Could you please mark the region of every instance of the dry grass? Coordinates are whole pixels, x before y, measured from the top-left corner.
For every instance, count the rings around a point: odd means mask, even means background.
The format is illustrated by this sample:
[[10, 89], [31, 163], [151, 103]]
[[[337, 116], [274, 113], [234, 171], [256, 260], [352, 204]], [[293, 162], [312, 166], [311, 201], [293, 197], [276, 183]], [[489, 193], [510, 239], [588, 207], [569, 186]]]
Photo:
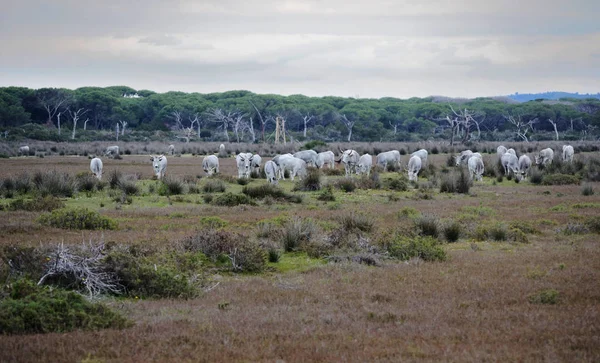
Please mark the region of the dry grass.
[[[448, 261], [433, 264], [415, 260], [404, 263], [387, 262], [377, 268], [348, 263], [326, 265], [303, 272], [221, 276], [217, 287], [192, 300], [120, 300], [109, 303], [137, 323], [125, 330], [0, 337], [0, 361], [79, 361], [91, 357], [103, 361], [289, 361], [600, 361], [600, 305], [600, 242], [597, 234], [567, 235], [556, 232], [557, 228], [600, 214], [598, 208], [575, 208], [576, 203], [600, 204], [600, 193], [582, 197], [580, 185], [543, 186], [505, 181], [494, 186], [490, 178], [474, 184], [469, 195], [434, 194], [433, 200], [413, 199], [414, 189], [397, 193], [397, 199], [389, 200], [387, 190], [357, 190], [352, 193], [335, 192], [340, 211], [333, 211], [308, 192], [303, 204], [276, 203], [271, 205], [220, 207], [202, 203], [200, 196], [185, 196], [201, 203], [173, 202], [161, 206], [144, 204], [136, 196], [131, 206], [118, 209], [108, 198], [67, 200], [67, 204], [90, 203], [104, 215], [119, 220], [120, 230], [103, 232], [105, 241], [121, 243], [141, 242], [146, 245], [172, 248], [173, 243], [198, 232], [202, 218], [216, 216], [227, 222], [227, 231], [247, 233], [260, 221], [296, 215], [316, 221], [322, 226], [339, 226], [337, 215], [359, 213], [369, 216], [373, 222], [372, 238], [413, 223], [411, 219], [397, 217], [401, 208], [413, 208], [419, 212], [460, 221], [467, 235], [479, 225], [527, 220], [542, 233], [528, 236], [531, 243], [473, 242], [467, 237], [447, 246]], [[82, 232], [42, 227], [34, 222], [39, 212], [2, 211], [0, 245], [17, 244], [30, 246], [82, 243]], [[0, 159], [0, 178], [25, 172], [52, 169], [73, 174], [89, 170], [88, 158], [49, 156], [45, 158]], [[144, 182], [151, 183], [152, 170], [148, 157], [125, 155], [122, 160], [105, 159], [105, 175], [116, 169], [139, 175]], [[203, 175], [201, 157], [169, 157], [168, 172], [172, 176]], [[528, 297], [547, 288], [559, 291], [560, 297], [557, 305], [532, 304]], [[222, 174], [236, 175], [234, 158], [220, 159]], [[429, 160], [441, 169], [448, 155], [442, 154], [429, 156]], [[228, 190], [240, 192], [243, 187], [227, 183]], [[288, 192], [294, 186], [290, 180], [280, 186]], [[145, 196], [150, 200], [167, 201], [166, 197]], [[261, 185], [265, 180], [253, 180], [250, 185]], [[326, 182], [339, 177], [325, 176]], [[596, 191], [600, 183], [590, 183]], [[382, 179], [392, 176], [382, 172]]]

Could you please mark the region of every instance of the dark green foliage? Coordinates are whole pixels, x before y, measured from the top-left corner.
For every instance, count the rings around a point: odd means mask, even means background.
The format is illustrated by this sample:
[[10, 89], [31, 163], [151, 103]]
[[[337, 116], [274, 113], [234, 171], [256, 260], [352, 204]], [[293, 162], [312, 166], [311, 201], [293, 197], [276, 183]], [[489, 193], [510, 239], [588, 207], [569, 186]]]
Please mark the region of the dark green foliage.
[[0, 249], [0, 259], [3, 263], [0, 263], [0, 279], [7, 282], [9, 278], [27, 277], [33, 279], [37, 279], [41, 278], [46, 260], [49, 250], [39, 247], [31, 247], [16, 245], [10, 245], [4, 246]]
[[38, 193], [42, 196], [47, 196], [49, 195], [57, 197], [72, 197], [77, 189], [77, 184], [74, 178], [67, 174], [54, 171], [44, 172], [39, 171], [34, 174], [32, 180], [36, 193]]
[[433, 146], [432, 150], [431, 148], [431, 153], [435, 155], [437, 155], [439, 152], [439, 150], [437, 146]]
[[337, 188], [346, 192], [353, 192], [357, 187], [356, 183], [354, 179], [349, 177], [345, 177], [341, 179], [340, 179], [334, 184]]
[[97, 185], [99, 181], [95, 176], [85, 173], [87, 174], [79, 175], [76, 177], [76, 181], [78, 186], [78, 190], [82, 192], [92, 192], [96, 190], [97, 190]]
[[[118, 183], [117, 187], [127, 196], [131, 196], [136, 195], [139, 193], [139, 189], [136, 184], [137, 183], [133, 180], [129, 180], [122, 178]], [[160, 192], [160, 187], [159, 190]]]
[[493, 226], [487, 230], [487, 235], [495, 241], [504, 241], [508, 239], [508, 233], [507, 228], [504, 224], [498, 223]]
[[443, 232], [444, 236], [448, 242], [456, 242], [461, 236], [463, 232], [462, 230], [462, 226], [459, 222], [455, 221], [451, 221], [444, 225]]
[[269, 250], [268, 248], [268, 261], [271, 263], [278, 263], [281, 258], [282, 253], [281, 252], [279, 249], [274, 248], [270, 248]]
[[534, 184], [538, 185], [542, 183], [544, 176], [542, 172], [538, 169], [536, 168], [531, 168], [529, 172], [529, 181], [533, 184]]
[[387, 187], [392, 190], [401, 191], [407, 191], [408, 189], [409, 181], [408, 183], [408, 179], [404, 174], [397, 177], [392, 178], [387, 180]]
[[47, 211], [47, 212], [64, 207], [64, 202], [54, 196], [50, 196], [42, 197], [39, 196], [32, 200], [17, 199], [9, 203], [7, 209], [13, 211], [19, 210], [32, 211]]
[[116, 189], [118, 188], [122, 178], [122, 174], [119, 170], [115, 169], [113, 169], [111, 173], [108, 176], [108, 182], [111, 189]]
[[328, 185], [327, 187], [323, 189], [321, 193], [318, 194], [317, 199], [321, 201], [336, 201], [335, 196], [333, 192], [333, 189], [331, 185]]
[[318, 150], [322, 149], [327, 148], [328, 144], [320, 140], [311, 140], [313, 141], [306, 142], [301, 148], [301, 150]]
[[543, 176], [541, 184], [544, 185], [560, 185], [579, 184], [580, 180], [577, 176], [573, 175], [563, 174], [547, 174]]
[[437, 238], [439, 234], [439, 222], [437, 216], [426, 214], [424, 214], [414, 220], [415, 225], [418, 229], [420, 235], [425, 236], [429, 236]]
[[171, 177], [164, 177], [161, 181], [161, 183], [158, 189], [158, 194], [163, 196], [180, 195], [185, 193], [185, 185], [180, 179]]
[[369, 232], [373, 230], [374, 224], [372, 218], [365, 214], [361, 213], [351, 213], [342, 215], [339, 220], [343, 229], [347, 231], [357, 230], [365, 232]]
[[586, 219], [585, 224], [588, 227], [590, 231], [596, 233], [600, 233], [600, 216], [593, 216]]
[[324, 175], [331, 176], [341, 176], [345, 174], [345, 172], [344, 170], [335, 168], [331, 169], [327, 167], [323, 167], [321, 170]]
[[470, 188], [472, 184], [467, 172], [462, 169], [461, 170], [453, 172], [447, 174], [442, 176], [440, 183], [440, 192], [445, 193], [453, 193], [468, 194]]
[[129, 321], [121, 315], [102, 304], [89, 302], [82, 295], [61, 289], [36, 286], [33, 282], [23, 279], [8, 286], [9, 297], [0, 301], [0, 334], [27, 334], [56, 332], [60, 333], [72, 331], [77, 329], [92, 330], [111, 328], [121, 329], [132, 325]]
[[534, 294], [530, 295], [528, 299], [530, 303], [535, 304], [548, 304], [553, 305], [559, 303], [559, 292], [554, 289], [546, 289], [538, 292]]
[[311, 242], [312, 238], [316, 233], [317, 229], [315, 223], [310, 219], [294, 218], [287, 222], [284, 226], [281, 236], [282, 241], [285, 251], [289, 252], [297, 250], [303, 244]]
[[253, 205], [255, 204], [250, 197], [244, 194], [236, 194], [229, 192], [219, 195], [213, 199], [211, 203], [220, 206], [234, 206], [242, 204]]
[[583, 186], [581, 190], [581, 194], [585, 196], [590, 196], [594, 194], [594, 191], [592, 185], [588, 184], [587, 184]]
[[117, 228], [117, 223], [110, 218], [102, 216], [97, 212], [89, 210], [85, 208], [77, 208], [73, 209], [61, 209], [55, 210], [50, 213], [44, 214], [38, 218], [38, 222], [44, 225], [64, 229], [78, 229], [93, 230], [102, 229], [111, 230]]
[[297, 196], [286, 193], [284, 190], [275, 185], [269, 184], [263, 184], [255, 187], [251, 187], [247, 186], [243, 188], [242, 193], [247, 196], [254, 199], [264, 199], [268, 197], [279, 200], [283, 200], [288, 201], [294, 203], [301, 203], [302, 198]]
[[449, 154], [446, 159], [446, 161], [445, 165], [448, 167], [452, 167], [456, 166], [456, 156], [452, 154]]
[[365, 175], [361, 176], [357, 183], [358, 188], [363, 189], [379, 189], [383, 186], [380, 180], [379, 174], [377, 171], [373, 171], [369, 176]]
[[308, 168], [306, 177], [302, 179], [295, 183], [293, 191], [317, 191], [321, 189], [321, 172], [319, 168]]
[[510, 229], [516, 229], [522, 231], [523, 233], [530, 234], [541, 234], [541, 232], [537, 227], [533, 226], [530, 222], [523, 220], [517, 220], [519, 221], [514, 221], [510, 223]]
[[446, 260], [446, 253], [437, 239], [427, 236], [409, 237], [399, 234], [397, 234], [389, 244], [388, 249], [391, 256], [400, 260], [408, 260], [412, 258], [420, 258], [426, 261], [442, 261]]
[[224, 192], [226, 189], [226, 185], [222, 180], [218, 179], [208, 179], [204, 184], [201, 189], [206, 193], [220, 192]]
[[236, 180], [237, 184], [242, 185], [246, 185], [251, 181], [249, 180], [251, 179], [247, 178], [241, 177], [243, 178], [237, 178]]

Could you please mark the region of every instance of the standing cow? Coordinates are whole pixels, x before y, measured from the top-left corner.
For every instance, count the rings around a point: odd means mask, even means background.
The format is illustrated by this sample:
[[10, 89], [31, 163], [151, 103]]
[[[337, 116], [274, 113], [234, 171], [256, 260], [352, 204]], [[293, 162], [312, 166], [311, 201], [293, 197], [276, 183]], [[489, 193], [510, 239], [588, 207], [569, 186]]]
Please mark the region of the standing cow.
[[174, 155], [175, 151], [175, 146], [172, 144], [168, 146], [168, 151], [171, 156]]
[[516, 176], [519, 172], [519, 168], [518, 159], [514, 154], [507, 152], [501, 158], [501, 163], [504, 169], [504, 173], [505, 175], [509, 175], [511, 173]]
[[525, 154], [518, 158], [519, 171], [519, 175], [518, 180], [525, 179], [528, 177], [530, 169], [531, 169], [532, 161], [528, 155]]
[[411, 156], [417, 156], [421, 158], [422, 164], [422, 165], [426, 165], [427, 164], [428, 154], [427, 150], [423, 149], [421, 149], [412, 153]]
[[317, 167], [319, 168], [323, 168], [326, 163], [330, 169], [333, 169], [335, 166], [335, 154], [331, 151], [327, 151], [319, 153], [318, 152], [317, 159]]
[[574, 148], [570, 145], [563, 145], [563, 149], [562, 158], [564, 162], [573, 162], [574, 152]]
[[24, 146], [19, 147], [18, 152], [19, 155], [28, 156], [29, 154], [29, 146], [26, 145]]
[[113, 158], [119, 155], [119, 146], [115, 146], [110, 146], [106, 148], [105, 152], [105, 156], [108, 156]]
[[407, 169], [408, 173], [408, 177], [409, 181], [412, 181], [417, 182], [418, 178], [418, 174], [422, 166], [422, 159], [417, 155], [413, 155], [409, 160]]
[[554, 156], [554, 152], [551, 148], [547, 148], [542, 150], [535, 156], [535, 161], [537, 165], [541, 165], [546, 166], [551, 164], [553, 160]]
[[501, 145], [497, 147], [497, 155], [499, 158], [507, 152], [507, 148], [505, 146]]
[[292, 182], [297, 175], [301, 180], [306, 176], [307, 172], [307, 164], [304, 160], [291, 156], [293, 157], [284, 157], [279, 159], [281, 171], [280, 172], [281, 175], [284, 175], [285, 171], [288, 171]]
[[167, 164], [167, 160], [166, 156], [162, 155], [158, 155], [160, 156], [151, 156], [151, 159], [154, 172], [156, 176], [159, 180], [163, 178], [166, 174]]
[[274, 162], [270, 160], [265, 163], [264, 168], [265, 173], [267, 180], [270, 184], [276, 185], [278, 184], [279, 174], [279, 169], [278, 165]]
[[383, 168], [384, 172], [387, 171], [389, 164], [395, 169], [399, 169], [401, 160], [401, 153], [397, 150], [391, 150], [385, 152], [379, 153], [376, 157], [376, 166]]
[[262, 163], [262, 159], [260, 155], [256, 154], [254, 154], [251, 158], [250, 163], [251, 169], [252, 171], [258, 173], [256, 174], [260, 174], [260, 168]]
[[344, 163], [345, 172], [345, 176], [347, 177], [356, 172], [356, 167], [358, 163], [360, 157], [357, 151], [350, 149], [346, 150], [342, 152], [340, 148], [341, 155], [339, 159], [335, 161]]
[[365, 174], [370, 175], [370, 171], [372, 167], [372, 159], [371, 155], [367, 153], [361, 156], [360, 157], [357, 166], [356, 170], [356, 174]]
[[304, 160], [308, 166], [316, 167], [318, 162], [318, 154], [313, 150], [303, 150], [293, 154], [294, 157]]
[[236, 157], [236, 163], [238, 170], [238, 178], [248, 178], [250, 177], [251, 167], [251, 163], [252, 153], [239, 153]]
[[219, 162], [218, 158], [214, 155], [207, 155], [203, 160], [202, 164], [204, 172], [209, 176], [211, 176], [214, 174], [219, 173]]
[[90, 169], [91, 171], [99, 181], [102, 177], [103, 168], [103, 164], [100, 158], [95, 157], [91, 160], [90, 165]]

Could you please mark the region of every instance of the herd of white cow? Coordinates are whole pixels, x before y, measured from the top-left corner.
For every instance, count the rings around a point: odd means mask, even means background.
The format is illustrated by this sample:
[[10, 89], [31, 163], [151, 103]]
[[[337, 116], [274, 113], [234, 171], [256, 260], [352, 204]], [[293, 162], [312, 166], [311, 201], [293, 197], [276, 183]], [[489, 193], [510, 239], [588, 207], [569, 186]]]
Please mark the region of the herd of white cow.
[[[264, 170], [268, 183], [277, 184], [279, 180], [284, 179], [286, 170], [292, 182], [296, 177], [303, 178], [307, 175], [307, 167], [327, 168], [334, 169], [336, 162], [343, 163], [346, 177], [354, 174], [359, 175], [363, 174], [368, 176], [373, 166], [373, 158], [368, 153], [361, 155], [355, 150], [349, 149], [344, 151], [340, 149], [340, 154], [337, 159], [332, 151], [327, 151], [318, 153], [312, 150], [305, 150], [294, 153], [278, 155], [264, 164]], [[498, 145], [497, 154], [506, 175], [512, 175], [518, 180], [526, 179], [529, 175], [532, 164], [531, 158], [525, 154], [518, 157], [514, 149]], [[471, 179], [481, 182], [485, 167], [481, 153], [465, 150], [455, 157], [456, 166], [466, 165]], [[235, 155], [239, 178], [249, 178], [252, 172], [259, 172], [262, 165], [262, 159], [259, 154], [245, 153]], [[423, 166], [427, 165], [428, 151], [423, 148], [411, 154], [405, 170], [410, 181], [417, 181], [418, 175]], [[386, 172], [391, 165], [395, 171], [401, 168], [401, 153], [397, 150], [391, 150], [377, 154], [375, 165]], [[159, 179], [165, 176], [167, 167], [167, 158], [164, 154], [151, 157], [154, 174]], [[202, 168], [208, 176], [219, 173], [219, 158], [215, 155], [208, 155], [203, 159]], [[535, 163], [544, 166], [551, 164], [554, 158], [554, 151], [549, 147], [538, 152], [535, 156]], [[92, 172], [99, 180], [102, 176], [103, 164], [100, 158], [94, 157], [89, 164]], [[574, 150], [571, 145], [562, 145], [562, 159], [566, 162], [573, 162]], [[112, 156], [119, 155], [119, 146], [109, 146], [105, 151], [105, 156]], [[27, 155], [29, 151], [29, 146], [20, 146], [19, 155]], [[174, 145], [169, 145], [168, 149], [170, 154], [174, 154]], [[221, 154], [225, 147], [222, 143], [219, 148]]]

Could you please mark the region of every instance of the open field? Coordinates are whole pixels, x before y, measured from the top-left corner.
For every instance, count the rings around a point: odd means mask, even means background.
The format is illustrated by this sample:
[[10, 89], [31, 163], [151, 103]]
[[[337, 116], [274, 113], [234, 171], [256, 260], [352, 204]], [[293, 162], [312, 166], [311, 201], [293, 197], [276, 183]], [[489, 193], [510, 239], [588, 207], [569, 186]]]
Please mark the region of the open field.
[[[420, 177], [421, 187], [399, 192], [386, 187], [399, 173], [379, 173], [382, 188], [353, 190], [350, 194], [334, 187], [335, 201], [324, 202], [316, 198], [320, 192], [294, 192], [292, 181], [281, 181], [282, 190], [302, 196], [302, 204], [270, 200], [230, 207], [208, 204], [202, 188], [208, 181], [201, 167], [202, 157], [187, 154], [180, 157], [168, 157], [168, 176], [189, 180], [201, 192], [159, 196], [160, 181], [152, 180], [152, 168], [148, 155], [123, 155], [123, 160], [104, 159], [104, 181], [114, 169], [131, 176], [140, 190], [130, 204], [118, 202], [109, 188], [93, 193], [80, 192], [63, 199], [67, 208], [85, 207], [117, 221], [118, 229], [99, 231], [66, 230], [42, 225], [36, 220], [40, 212], [0, 210], [0, 247], [74, 245], [91, 239], [126, 245], [139, 245], [164, 251], [177, 251], [183, 239], [204, 232], [206, 217], [217, 217], [224, 221], [223, 229], [255, 240], [259, 221], [278, 225], [296, 217], [312, 221], [320, 237], [331, 239], [342, 223], [339, 216], [364, 215], [372, 222], [372, 228], [361, 232], [359, 238], [379, 247], [394, 235], [409, 235], [419, 215], [434, 216], [441, 228], [454, 220], [462, 227], [458, 242], [446, 243], [442, 232], [438, 238], [447, 254], [446, 260], [430, 262], [416, 257], [405, 261], [383, 257], [377, 266], [312, 257], [304, 251], [287, 252], [260, 273], [235, 273], [217, 269], [207, 271], [210, 288], [190, 299], [104, 298], [107, 304], [130, 318], [135, 324], [127, 329], [0, 336], [0, 361], [88, 361], [92, 362], [205, 361], [566, 361], [600, 361], [600, 234], [584, 228], [586, 221], [600, 218], [600, 182], [586, 182], [596, 193], [583, 195], [581, 185], [543, 185], [484, 177], [483, 182], [475, 182], [468, 194], [441, 193], [434, 179], [444, 176], [448, 154], [430, 155], [429, 162], [435, 166], [435, 176]], [[55, 170], [73, 175], [90, 170], [88, 157], [51, 155], [43, 158], [27, 157], [0, 159], [0, 180], [27, 172]], [[478, 237], [478, 230], [503, 225], [509, 235], [515, 226], [526, 224], [525, 239]], [[234, 158], [220, 159], [222, 175], [236, 175]], [[233, 180], [225, 180], [226, 191], [238, 194], [244, 189]], [[539, 302], [536, 296], [542, 291], [556, 291], [552, 300]], [[586, 159], [600, 157], [599, 153], [577, 153], [576, 158]], [[323, 184], [334, 183], [343, 177], [323, 175]], [[252, 179], [248, 186], [265, 185], [265, 179]], [[357, 252], [335, 251], [337, 257]], [[8, 205], [11, 198], [1, 198], [0, 203]], [[278, 239], [266, 237], [270, 244]]]

